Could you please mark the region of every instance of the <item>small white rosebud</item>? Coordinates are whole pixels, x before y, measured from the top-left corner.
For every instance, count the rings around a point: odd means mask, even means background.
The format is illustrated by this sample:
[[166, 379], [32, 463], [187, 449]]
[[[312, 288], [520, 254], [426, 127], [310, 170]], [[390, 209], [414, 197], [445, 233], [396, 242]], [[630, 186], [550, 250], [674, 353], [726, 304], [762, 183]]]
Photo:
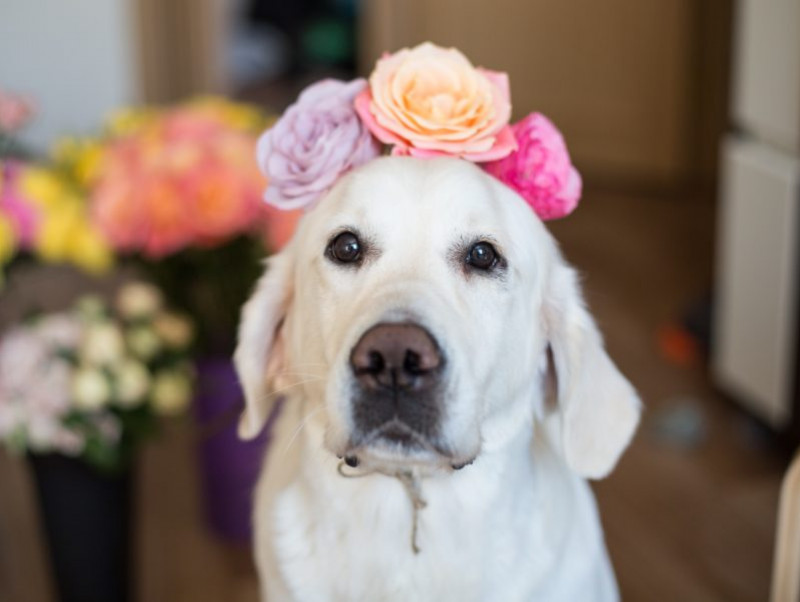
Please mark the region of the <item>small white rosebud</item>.
[[150, 360], [161, 351], [161, 341], [152, 328], [145, 326], [137, 326], [130, 329], [126, 336], [128, 347], [135, 356], [141, 360], [146, 362]]
[[165, 312], [156, 317], [153, 324], [156, 333], [161, 339], [167, 347], [174, 349], [181, 349], [185, 348], [190, 344], [194, 334], [193, 326], [190, 320], [184, 316], [169, 312]]
[[93, 368], [85, 367], [77, 370], [73, 376], [72, 389], [73, 403], [79, 410], [92, 411], [100, 409], [110, 400], [111, 390], [107, 377], [100, 371]]
[[158, 373], [154, 379], [151, 396], [151, 401], [156, 412], [163, 415], [176, 415], [182, 413], [188, 407], [191, 397], [192, 389], [189, 375], [182, 370], [165, 370]]
[[161, 292], [155, 287], [149, 284], [138, 282], [135, 282], [124, 285], [120, 290], [116, 299], [116, 307], [121, 316], [127, 319], [147, 318], [160, 310], [163, 304], [163, 300]]
[[124, 340], [118, 327], [110, 321], [105, 321], [98, 323], [92, 324], [86, 329], [80, 349], [80, 356], [83, 361], [94, 366], [106, 366], [116, 363], [122, 358], [124, 351]]
[[144, 401], [150, 386], [150, 377], [149, 373], [142, 363], [135, 360], [126, 360], [118, 365], [114, 373], [116, 378], [116, 390], [117, 394], [116, 401], [119, 406], [126, 408], [132, 408], [138, 406]]

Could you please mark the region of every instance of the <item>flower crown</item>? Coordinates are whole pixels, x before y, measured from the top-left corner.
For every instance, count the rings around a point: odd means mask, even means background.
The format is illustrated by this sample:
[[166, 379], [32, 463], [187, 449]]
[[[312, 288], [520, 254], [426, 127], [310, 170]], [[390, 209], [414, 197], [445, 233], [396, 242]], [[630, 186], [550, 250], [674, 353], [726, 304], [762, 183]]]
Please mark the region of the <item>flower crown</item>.
[[258, 165], [268, 180], [265, 201], [280, 209], [312, 208], [344, 173], [381, 155], [386, 145], [393, 155], [427, 158], [449, 156], [472, 161], [520, 194], [543, 221], [563, 217], [574, 211], [580, 199], [582, 184], [559, 130], [543, 115], [536, 112], [509, 126], [511, 107], [508, 74], [474, 67], [462, 53], [426, 42], [412, 49], [404, 49], [379, 59], [368, 81], [360, 78], [349, 82], [327, 79], [307, 87], [274, 125], [261, 136], [257, 146]]

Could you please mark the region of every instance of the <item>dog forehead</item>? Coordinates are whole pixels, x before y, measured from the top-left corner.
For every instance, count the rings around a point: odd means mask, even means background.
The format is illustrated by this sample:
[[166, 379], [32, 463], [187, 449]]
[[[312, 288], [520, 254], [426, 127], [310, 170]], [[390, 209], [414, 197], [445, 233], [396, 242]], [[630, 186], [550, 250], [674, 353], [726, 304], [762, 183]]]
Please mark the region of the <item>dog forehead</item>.
[[307, 243], [304, 247], [317, 249], [320, 240], [327, 241], [337, 231], [351, 228], [377, 240], [385, 248], [400, 248], [407, 254], [411, 252], [425, 253], [432, 249], [448, 251], [456, 244], [473, 238], [486, 237], [499, 243], [508, 259], [513, 259], [517, 267], [534, 266], [554, 253], [554, 244], [544, 225], [521, 197], [471, 162], [449, 158], [421, 159], [408, 157], [385, 157], [374, 160], [342, 177], [332, 190], [303, 221], [300, 235]]
[[405, 224], [424, 224], [431, 227], [442, 225], [452, 229], [460, 226], [464, 228], [475, 227], [479, 224], [488, 225], [499, 218], [503, 208], [498, 204], [486, 174], [469, 162], [456, 159], [419, 159], [407, 157], [386, 157], [372, 162], [347, 175], [321, 205], [326, 209], [320, 217], [325, 221], [336, 220], [354, 225], [365, 223], [380, 227], [382, 223], [393, 229], [401, 228]]

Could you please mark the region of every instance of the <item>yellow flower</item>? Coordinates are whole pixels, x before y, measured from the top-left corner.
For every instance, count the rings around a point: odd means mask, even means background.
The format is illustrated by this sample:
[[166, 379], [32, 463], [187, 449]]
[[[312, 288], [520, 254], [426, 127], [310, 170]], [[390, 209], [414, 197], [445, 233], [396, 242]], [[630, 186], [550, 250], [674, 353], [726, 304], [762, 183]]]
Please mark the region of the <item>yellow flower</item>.
[[123, 108], [112, 113], [106, 122], [106, 129], [109, 134], [113, 136], [125, 136], [138, 131], [152, 122], [158, 114], [157, 110], [150, 108]]
[[99, 273], [108, 269], [113, 264], [113, 257], [107, 244], [97, 231], [88, 223], [82, 202], [75, 196], [64, 196], [60, 205], [45, 212], [35, 242], [35, 249], [40, 258], [48, 262], [71, 262], [89, 272]]
[[74, 230], [70, 239], [68, 250], [68, 259], [76, 265], [88, 272], [97, 274], [106, 272], [113, 264], [113, 254], [105, 239], [94, 229], [84, 222]]
[[3, 287], [4, 277], [2, 270], [3, 265], [9, 261], [13, 256], [16, 250], [17, 240], [16, 234], [10, 222], [0, 213], [0, 289]]
[[0, 215], [0, 264], [7, 263], [15, 253], [17, 243], [17, 239], [15, 231], [10, 221], [1, 214]]
[[82, 139], [67, 137], [59, 140], [54, 144], [53, 157], [58, 165], [62, 165], [71, 172], [77, 183], [81, 186], [89, 186], [96, 178], [100, 169], [103, 148], [99, 140], [87, 138]]
[[80, 227], [80, 207], [72, 203], [66, 202], [56, 209], [44, 212], [35, 242], [35, 248], [39, 256], [44, 260], [50, 262], [57, 262], [64, 261], [68, 256], [74, 230]]
[[39, 167], [27, 167], [23, 172], [20, 182], [20, 186], [23, 194], [44, 208], [48, 209], [60, 203], [63, 199], [69, 193], [65, 185], [64, 181], [60, 178], [51, 170]]
[[254, 106], [242, 103], [232, 102], [220, 97], [212, 96], [200, 96], [188, 103], [188, 108], [195, 108], [213, 115], [226, 124], [233, 128], [248, 131], [257, 131], [263, 129], [266, 124], [264, 115]]

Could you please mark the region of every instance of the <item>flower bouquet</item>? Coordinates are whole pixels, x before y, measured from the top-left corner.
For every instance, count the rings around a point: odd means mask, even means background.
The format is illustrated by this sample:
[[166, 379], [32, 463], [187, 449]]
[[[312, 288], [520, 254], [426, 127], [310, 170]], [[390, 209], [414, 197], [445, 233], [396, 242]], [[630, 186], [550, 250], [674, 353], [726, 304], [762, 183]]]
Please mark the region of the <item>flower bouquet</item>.
[[285, 241], [297, 217], [267, 207], [260, 198], [266, 182], [257, 167], [253, 151], [259, 131], [270, 122], [261, 112], [249, 106], [213, 98], [199, 98], [172, 107], [122, 110], [109, 119], [104, 135], [95, 141], [73, 141], [72, 165], [85, 163], [82, 157], [94, 147], [99, 149], [98, 170], [87, 180], [92, 220], [123, 262], [132, 262], [157, 283], [171, 303], [196, 319], [197, 333], [195, 347], [199, 392], [193, 407], [203, 432], [199, 448], [201, 475], [208, 518], [215, 531], [230, 540], [246, 540], [250, 533], [250, 493], [263, 456], [264, 439], [244, 443], [236, 437], [235, 426], [242, 404], [242, 393], [230, 360], [240, 309], [255, 283], [264, 253]]
[[0, 438], [11, 451], [38, 454], [56, 453], [78, 458], [102, 471], [115, 472], [126, 467], [137, 444], [152, 431], [159, 416], [181, 414], [191, 399], [193, 373], [188, 354], [194, 329], [187, 317], [165, 310], [159, 290], [144, 283], [129, 283], [121, 288], [113, 309], [94, 296], [82, 298], [68, 311], [35, 317], [8, 330], [0, 340]]
[[199, 348], [205, 353], [228, 353], [232, 347], [238, 310], [257, 277], [259, 259], [264, 253], [261, 237], [267, 215], [260, 198], [265, 182], [252, 158], [256, 135], [267, 119], [252, 107], [211, 98], [202, 98], [164, 109], [134, 109], [120, 111], [109, 120], [104, 136], [98, 140], [100, 148], [99, 169], [88, 183], [92, 220], [121, 258], [132, 261], [147, 272], [164, 291], [171, 303], [197, 318]]
[[72, 264], [92, 274], [102, 273], [112, 265], [112, 255], [109, 247], [97, 229], [89, 220], [85, 183], [97, 164], [97, 154], [84, 153], [79, 164], [74, 165], [62, 160], [60, 148], [55, 154], [54, 160], [45, 165], [34, 162], [16, 138], [17, 131], [23, 127], [33, 114], [32, 104], [24, 98], [0, 90], [0, 287], [4, 270], [13, 262], [23, 262], [30, 259], [49, 264]]
[[90, 221], [85, 193], [77, 183], [72, 181], [58, 165], [47, 167], [24, 161], [0, 159], [0, 268], [14, 261], [20, 262], [31, 259], [48, 264], [71, 264], [91, 274], [103, 274], [113, 263], [113, 256], [109, 246], [97, 228]]
[[60, 600], [127, 600], [129, 596], [129, 551], [131, 492], [130, 470], [136, 446], [155, 430], [159, 417], [179, 415], [188, 405], [192, 391], [193, 371], [187, 355], [192, 336], [192, 324], [184, 317], [165, 310], [159, 291], [148, 284], [132, 283], [122, 287], [112, 308], [94, 296], [81, 299], [68, 311], [38, 316], [11, 328], [0, 339], [0, 439], [12, 452], [27, 453], [32, 468]]

